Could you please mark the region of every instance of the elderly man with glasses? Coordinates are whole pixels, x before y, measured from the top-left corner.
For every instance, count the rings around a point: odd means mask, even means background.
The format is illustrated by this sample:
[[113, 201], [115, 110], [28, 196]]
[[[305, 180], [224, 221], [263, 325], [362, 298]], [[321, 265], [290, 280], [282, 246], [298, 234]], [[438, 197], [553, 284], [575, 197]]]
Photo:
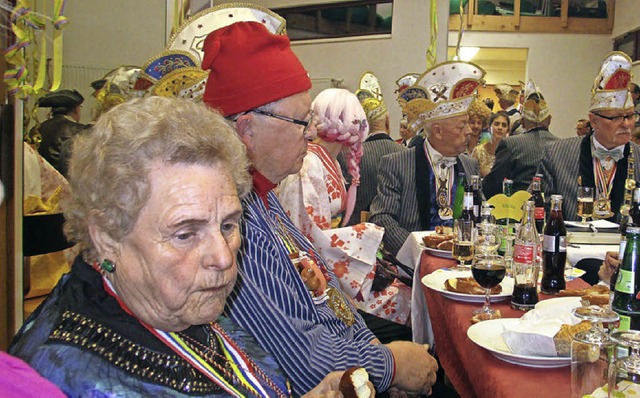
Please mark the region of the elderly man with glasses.
[[437, 363], [425, 346], [407, 341], [395, 341], [389, 344], [380, 344], [339, 288], [338, 281], [310, 241], [293, 225], [272, 189], [289, 175], [297, 173], [302, 167], [308, 143], [316, 134], [310, 95], [311, 82], [305, 69], [291, 49], [286, 35], [274, 34], [268, 27], [280, 23], [270, 13], [261, 21], [237, 22], [211, 32], [204, 42], [202, 68], [210, 71], [203, 98], [206, 104], [221, 111], [234, 126], [245, 147], [252, 166], [253, 189], [242, 201], [243, 210], [242, 227], [243, 242], [239, 254], [238, 281], [229, 298], [227, 312], [232, 319], [255, 337], [263, 348], [274, 356], [292, 382], [293, 395], [297, 396], [306, 393], [331, 371], [357, 366], [366, 368], [377, 390], [384, 391], [392, 387], [409, 393], [428, 394], [436, 378]]
[[640, 173], [640, 147], [630, 141], [637, 116], [631, 96], [626, 87], [631, 78], [631, 60], [625, 53], [614, 52], [605, 59], [600, 72], [596, 78], [592, 92], [589, 120], [594, 134], [555, 141], [546, 147], [543, 160], [537, 171], [543, 175], [543, 189], [547, 198], [552, 194], [561, 194], [563, 198], [563, 216], [565, 220], [576, 220], [577, 194], [579, 186], [594, 187], [594, 217], [618, 222], [621, 214], [628, 214], [624, 199], [631, 199], [631, 192]]

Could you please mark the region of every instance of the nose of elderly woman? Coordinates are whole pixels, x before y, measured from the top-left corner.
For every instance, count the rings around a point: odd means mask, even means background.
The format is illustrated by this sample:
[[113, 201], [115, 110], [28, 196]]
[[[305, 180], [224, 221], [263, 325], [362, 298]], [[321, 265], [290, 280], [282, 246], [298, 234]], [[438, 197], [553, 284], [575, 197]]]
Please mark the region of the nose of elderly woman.
[[234, 244], [237, 240], [239, 243], [239, 237], [226, 237], [219, 231], [215, 231], [205, 245], [205, 254], [203, 260], [204, 261], [203, 265], [208, 268], [215, 268], [221, 270], [226, 270], [234, 266], [239, 244]]

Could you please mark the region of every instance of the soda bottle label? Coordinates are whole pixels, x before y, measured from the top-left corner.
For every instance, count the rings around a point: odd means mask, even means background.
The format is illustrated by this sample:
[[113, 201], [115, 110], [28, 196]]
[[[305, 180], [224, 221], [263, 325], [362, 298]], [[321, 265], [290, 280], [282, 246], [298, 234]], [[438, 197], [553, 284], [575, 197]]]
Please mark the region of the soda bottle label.
[[514, 262], [523, 263], [533, 263], [536, 253], [535, 252], [535, 244], [516, 244], [514, 247], [514, 253], [513, 258]]
[[544, 219], [545, 217], [544, 211], [544, 207], [535, 207], [534, 212], [534, 218], [537, 220]]
[[[542, 250], [546, 252], [556, 252], [556, 237], [551, 235], [543, 235], [543, 239]], [[559, 236], [559, 244], [557, 250], [560, 252], [566, 252], [566, 236]]]
[[634, 273], [630, 271], [622, 269], [619, 269], [618, 278], [615, 286], [615, 290], [622, 293], [630, 294], [634, 294]]

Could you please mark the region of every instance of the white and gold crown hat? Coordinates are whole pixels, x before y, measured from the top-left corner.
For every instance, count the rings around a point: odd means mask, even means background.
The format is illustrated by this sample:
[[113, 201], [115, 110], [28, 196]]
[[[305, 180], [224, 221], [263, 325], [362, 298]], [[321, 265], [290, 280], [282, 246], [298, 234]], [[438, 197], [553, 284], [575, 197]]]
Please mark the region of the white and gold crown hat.
[[[551, 115], [546, 101], [542, 98], [542, 94], [539, 88], [533, 79], [529, 79], [525, 87], [524, 94], [525, 100], [523, 106], [523, 117], [534, 122], [538, 122], [539, 123], [545, 120]], [[540, 97], [538, 102], [532, 99], [528, 99], [532, 94], [536, 94]]]
[[596, 77], [592, 90], [592, 95], [590, 109], [591, 112], [601, 110], [622, 110], [634, 107], [633, 101], [629, 91], [628, 86], [632, 79], [631, 68], [632, 62], [628, 55], [622, 52], [612, 52], [605, 58], [600, 71]]
[[437, 65], [423, 73], [415, 84], [405, 90], [403, 94], [410, 94], [409, 100], [403, 110], [407, 110], [411, 113], [417, 113], [410, 123], [415, 124], [458, 116], [466, 114], [471, 103], [476, 98], [477, 90], [484, 82], [485, 71], [480, 67], [470, 62], [456, 61], [448, 61]]
[[367, 71], [362, 74], [359, 83], [359, 88], [355, 94], [359, 100], [367, 116], [367, 120], [373, 120], [387, 114], [387, 108], [384, 101], [380, 84], [378, 79], [371, 71]]

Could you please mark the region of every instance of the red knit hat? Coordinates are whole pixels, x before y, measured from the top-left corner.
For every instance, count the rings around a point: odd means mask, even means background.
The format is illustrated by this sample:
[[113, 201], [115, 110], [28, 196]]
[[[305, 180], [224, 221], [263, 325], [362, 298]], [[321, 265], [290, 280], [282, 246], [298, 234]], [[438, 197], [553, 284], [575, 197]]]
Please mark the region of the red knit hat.
[[219, 109], [226, 116], [242, 112], [311, 89], [311, 82], [306, 71], [290, 47], [288, 37], [284, 35], [274, 35], [267, 30], [264, 25], [256, 22], [238, 22], [210, 33], [204, 43], [204, 56], [201, 69], [210, 70], [203, 98], [204, 102], [211, 107]]

